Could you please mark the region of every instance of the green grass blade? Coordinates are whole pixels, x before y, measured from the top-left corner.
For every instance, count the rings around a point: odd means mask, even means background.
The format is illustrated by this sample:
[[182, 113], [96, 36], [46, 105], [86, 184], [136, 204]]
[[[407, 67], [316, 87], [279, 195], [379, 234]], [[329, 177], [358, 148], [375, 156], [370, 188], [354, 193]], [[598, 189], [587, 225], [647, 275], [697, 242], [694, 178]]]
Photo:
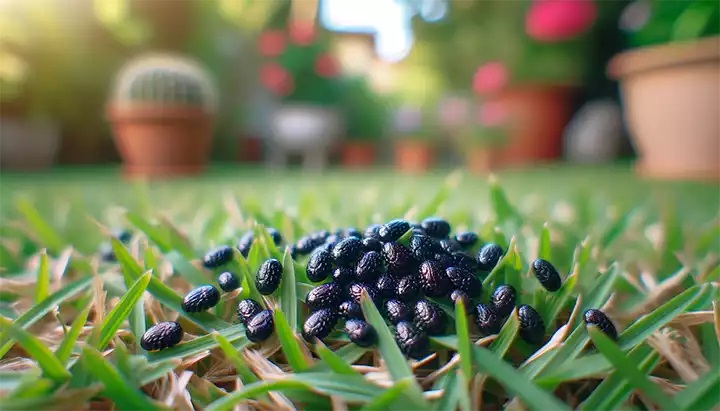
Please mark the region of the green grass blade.
[[[189, 357], [218, 347], [218, 341], [210, 334], [208, 334], [163, 350], [156, 352], [148, 352], [147, 356], [149, 364], [155, 364], [169, 359]], [[245, 331], [243, 326], [239, 324], [218, 331], [217, 333], [221, 335], [232, 344], [237, 350], [250, 344], [249, 340], [245, 337]]]
[[599, 329], [595, 326], [589, 326], [588, 330], [590, 337], [597, 348], [615, 368], [620, 373], [627, 379], [629, 383], [639, 390], [645, 393], [647, 397], [656, 403], [656, 405], [662, 409], [677, 410], [679, 407], [674, 400], [664, 393], [660, 387], [654, 384], [641, 372], [629, 360], [617, 345]]
[[420, 220], [433, 216], [438, 210], [441, 205], [448, 200], [459, 184], [461, 180], [462, 174], [456, 172], [449, 175], [445, 180], [443, 184], [427, 204], [421, 209], [419, 211], [417, 215], [417, 219]]
[[404, 379], [395, 382], [392, 386], [376, 396], [361, 409], [363, 411], [380, 411], [392, 409], [406, 409], [419, 410], [425, 405], [422, 403], [414, 403], [414, 398], [412, 388], [414, 384], [414, 380], [408, 379]]
[[483, 286], [484, 294], [489, 294], [492, 287], [493, 283], [501, 273], [504, 273], [506, 265], [510, 265], [515, 264], [516, 257], [516, 241], [515, 237], [512, 237], [508, 246], [507, 251], [497, 264], [493, 269], [483, 281]]
[[118, 409], [131, 411], [138, 410], [155, 410], [160, 409], [148, 398], [141, 392], [124, 379], [117, 369], [110, 364], [99, 352], [92, 348], [86, 347], [83, 351], [82, 360], [85, 364], [88, 371], [98, 380], [103, 384], [104, 388], [103, 392], [108, 398], [112, 399]]
[[16, 207], [18, 211], [23, 217], [40, 244], [41, 244], [54, 254], [60, 253], [67, 243], [62, 237], [41, 215], [29, 200], [23, 198], [16, 201]]
[[[374, 327], [378, 336], [378, 340], [379, 350], [386, 364], [386, 366], [392, 378], [396, 382], [408, 378], [414, 379], [414, 374], [405, 359], [396, 342], [394, 337], [377, 308], [364, 290], [361, 302], [363, 312], [368, 323]], [[421, 387], [416, 383], [413, 385], [414, 395], [424, 400]]]
[[315, 351], [324, 365], [333, 372], [337, 374], [352, 375], [358, 374], [358, 372], [354, 370], [350, 364], [355, 361], [348, 362], [340, 356], [328, 348], [322, 341], [318, 340], [315, 346]]
[[[182, 308], [182, 302], [183, 298], [165, 284], [158, 278], [151, 275], [147, 287], [147, 291], [161, 303], [170, 308], [197, 325], [206, 331], [221, 330], [231, 325], [209, 312], [191, 313], [185, 312]], [[123, 268], [123, 273], [126, 277], [128, 281], [135, 281], [142, 276], [141, 266], [134, 260], [125, 247], [118, 240], [111, 240], [115, 252], [118, 260]]]
[[40, 260], [37, 273], [37, 277], [35, 289], [35, 305], [41, 302], [48, 296], [50, 288], [50, 272], [48, 262], [47, 252], [43, 249], [40, 255]]
[[275, 329], [283, 349], [283, 352], [291, 368], [295, 372], [300, 372], [308, 368], [309, 362], [301, 350], [295, 331], [290, 328], [283, 312], [274, 309], [273, 314]]
[[632, 219], [636, 214], [638, 209], [633, 209], [621, 214], [621, 216], [612, 223], [602, 235], [600, 241], [601, 249], [606, 249], [617, 239], [625, 232], [628, 226]]
[[438, 411], [457, 410], [460, 395], [461, 395], [462, 384], [460, 371], [456, 372], [448, 373], [447, 376], [442, 384], [443, 394], [439, 400], [434, 405], [433, 410]]
[[87, 320], [90, 310], [92, 307], [89, 303], [78, 315], [73, 322], [70, 329], [57, 349], [55, 355], [63, 365], [67, 365], [76, 342]]
[[551, 393], [541, 389], [530, 381], [521, 373], [486, 348], [474, 346], [473, 351], [476, 366], [483, 371], [496, 380], [507, 390], [521, 399], [525, 407], [539, 411], [546, 410], [568, 410], [567, 406], [554, 397]]
[[494, 212], [498, 222], [503, 223], [510, 220], [517, 220], [520, 216], [511, 204], [507, 197], [505, 192], [496, 178], [491, 177], [489, 183], [491, 208]]
[[233, 365], [237, 371], [243, 383], [247, 384], [255, 382], [258, 380], [254, 373], [250, 369], [245, 361], [238, 351], [225, 337], [214, 331], [213, 336], [226, 357]]
[[236, 405], [245, 399], [252, 398], [273, 391], [280, 391], [290, 389], [308, 390], [311, 388], [305, 383], [290, 379], [284, 379], [286, 380], [262, 381], [246, 385], [239, 390], [235, 391], [230, 394], [215, 401], [205, 408], [205, 411], [232, 411]]
[[543, 259], [547, 261], [552, 261], [551, 246], [550, 235], [548, 223], [545, 223], [542, 228], [538, 245], [537, 258]]
[[170, 263], [173, 268], [173, 271], [180, 274], [184, 278], [193, 286], [199, 286], [205, 284], [211, 284], [212, 282], [209, 275], [196, 267], [182, 254], [176, 251], [171, 251], [165, 255], [165, 260]]
[[152, 277], [150, 271], [138, 278], [116, 305], [108, 314], [104, 320], [101, 328], [99, 341], [96, 347], [100, 350], [103, 350], [114, 336], [122, 324], [129, 316], [137, 301], [141, 299]]
[[700, 378], [687, 386], [684, 390], [677, 394], [675, 399], [682, 410], [709, 410], [716, 409], [720, 403], [720, 372], [716, 369], [712, 369]]
[[[89, 276], [69, 284], [51, 295], [40, 303], [35, 305], [16, 319], [13, 323], [20, 328], [25, 329], [34, 324], [49, 312], [62, 303], [72, 298], [77, 294], [83, 291], [89, 287], [93, 278]], [[8, 340], [4, 331], [0, 339], [4, 345], [0, 350], [0, 358], [2, 358], [12, 346], [12, 342]]]
[[23, 348], [36, 361], [46, 377], [58, 382], [67, 381], [71, 376], [59, 359], [36, 337], [4, 318], [0, 317], [0, 324]]
[[287, 319], [290, 329], [294, 331], [298, 330], [298, 318], [297, 295], [296, 279], [293, 260], [290, 254], [290, 249], [286, 248], [284, 255], [282, 259], [283, 263], [283, 278], [280, 287], [280, 307]]
[[164, 253], [168, 253], [173, 250], [172, 246], [164, 231], [152, 224], [140, 215], [130, 211], [126, 211], [125, 217], [128, 222], [147, 236], [149, 240], [153, 243]]
[[455, 306], [455, 322], [458, 341], [458, 345], [457, 349], [460, 357], [460, 367], [466, 379], [469, 380], [472, 378], [472, 359], [471, 342], [469, 334], [468, 324], [466, 314], [466, 309], [463, 302], [459, 301]]
[[0, 267], [4, 268], [6, 273], [14, 273], [18, 272], [22, 270], [22, 265], [17, 256], [12, 252], [8, 248], [4, 243], [0, 242]]
[[160, 218], [159, 221], [158, 228], [163, 230], [171, 249], [176, 250], [187, 259], [192, 259], [194, 255], [194, 252], [189, 240], [183, 235], [180, 232], [175, 226], [165, 218]]
[[578, 276], [575, 274], [571, 274], [565, 281], [557, 292], [551, 294], [545, 304], [542, 305], [543, 310], [539, 313], [546, 323], [546, 332], [552, 332], [555, 325], [555, 320], [569, 302], [578, 281]]
[[[592, 393], [581, 405], [579, 409], [585, 411], [604, 410], [609, 411], [617, 409], [633, 392], [633, 388], [626, 380], [622, 373], [618, 371], [613, 371]], [[659, 361], [660, 357], [652, 348], [645, 344], [642, 344], [629, 354], [630, 362], [639, 364], [639, 369], [643, 374], [647, 374], [655, 368]]]
[[520, 323], [517, 314], [517, 310], [514, 310], [503, 326], [500, 332], [495, 339], [489, 346], [490, 351], [494, 352], [498, 358], [502, 358], [506, 355], [515, 339], [518, 332]]
[[379, 349], [382, 356], [386, 363], [386, 366], [393, 380], [397, 381], [415, 376], [412, 371], [399, 348], [392, 333], [388, 327], [380, 313], [375, 306], [371, 299], [365, 293], [361, 299], [361, 304], [363, 312], [368, 323], [373, 326], [377, 333]]
[[[346, 365], [353, 364], [365, 354], [371, 349], [360, 347], [355, 344], [348, 344], [332, 353], [336, 356]], [[331, 367], [324, 361], [316, 362], [310, 369], [315, 372], [331, 370]]]

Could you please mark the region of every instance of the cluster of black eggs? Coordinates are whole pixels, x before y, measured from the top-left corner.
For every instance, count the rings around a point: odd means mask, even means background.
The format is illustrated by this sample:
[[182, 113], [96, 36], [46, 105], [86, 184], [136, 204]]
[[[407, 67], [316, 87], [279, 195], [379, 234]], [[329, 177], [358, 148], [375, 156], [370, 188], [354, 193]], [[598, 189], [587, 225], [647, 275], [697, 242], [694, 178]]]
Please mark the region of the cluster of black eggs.
[[[344, 330], [351, 342], [367, 348], [376, 342], [376, 331], [365, 320], [360, 304], [361, 295], [366, 292], [394, 328], [396, 341], [404, 354], [411, 358], [419, 359], [429, 354], [429, 336], [445, 334], [449, 322], [446, 313], [434, 300], [457, 304], [460, 300], [473, 317], [479, 331], [484, 335], [497, 334], [516, 306], [517, 292], [511, 285], [500, 285], [494, 290], [488, 303], [473, 303], [483, 292], [481, 278], [489, 273], [502, 258], [504, 251], [498, 244], [485, 243], [474, 256], [470, 254], [479, 244], [479, 237], [473, 232], [462, 232], [451, 236], [451, 224], [439, 218], [429, 218], [416, 225], [399, 219], [368, 227], [363, 233], [353, 228], [334, 231], [317, 231], [301, 238], [290, 248], [294, 258], [309, 255], [305, 272], [311, 282], [320, 283], [307, 294], [305, 301], [309, 313], [302, 327], [302, 337], [309, 342], [328, 337], [340, 320], [344, 320]], [[251, 342], [262, 342], [272, 335], [274, 327], [272, 312], [250, 298], [239, 302], [237, 311], [240, 322], [245, 325], [246, 335]], [[529, 305], [525, 304], [516, 308], [520, 323], [519, 336], [530, 344], [541, 344], [545, 337], [545, 325], [539, 313]], [[148, 330], [142, 342], [145, 349], [162, 349], [178, 343], [183, 335], [178, 323], [161, 323]], [[182, 308], [187, 312], [200, 312], [215, 306], [220, 300], [220, 292], [213, 285], [204, 285], [190, 291], [183, 300]], [[269, 259], [263, 263], [256, 275], [255, 286], [262, 295], [271, 295], [277, 290], [282, 280], [283, 267], [277, 259]], [[530, 265], [540, 284], [549, 292], [560, 290], [562, 280], [554, 265], [538, 258]], [[225, 246], [210, 251], [202, 261], [206, 268], [216, 269], [230, 262], [235, 251], [230, 247]], [[612, 338], [617, 338], [617, 333], [611, 321], [599, 310], [592, 309], [585, 312], [585, 323], [596, 325]], [[218, 283], [223, 291], [229, 292], [239, 287], [238, 277], [228, 271], [218, 275]], [[237, 247], [238, 252], [247, 256], [253, 240], [252, 232], [242, 237]], [[277, 246], [283, 239], [277, 230], [268, 229]], [[168, 335], [165, 340], [155, 335]]]

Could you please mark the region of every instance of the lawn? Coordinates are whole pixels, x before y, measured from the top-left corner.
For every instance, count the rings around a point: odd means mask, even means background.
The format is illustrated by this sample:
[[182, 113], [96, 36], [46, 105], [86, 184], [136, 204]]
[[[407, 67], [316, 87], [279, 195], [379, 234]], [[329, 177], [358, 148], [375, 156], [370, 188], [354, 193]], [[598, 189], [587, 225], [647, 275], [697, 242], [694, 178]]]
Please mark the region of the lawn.
[[[114, 168], [62, 169], [49, 174], [0, 174], [2, 320], [0, 375], [0, 397], [6, 409], [76, 409], [89, 405], [94, 409], [232, 409], [240, 404], [257, 409], [494, 409], [502, 407], [534, 409], [712, 409], [720, 404], [720, 365], [718, 296], [720, 233], [720, 194], [715, 184], [638, 181], [628, 167], [551, 167], [498, 173], [497, 180], [442, 172], [420, 177], [395, 174], [392, 170], [311, 173], [217, 166], [198, 179], [128, 184]], [[483, 242], [497, 242], [506, 252], [494, 269], [476, 273], [484, 288], [472, 304], [487, 303], [495, 287], [508, 283], [518, 290], [517, 304], [531, 304], [543, 319], [543, 343], [531, 344], [523, 338], [524, 320], [516, 308], [496, 335], [482, 335], [474, 320], [444, 298], [433, 299], [448, 318], [446, 330], [430, 338], [430, 355], [420, 360], [405, 357], [394, 339], [395, 328], [369, 298], [361, 297], [362, 313], [377, 334], [374, 346], [367, 348], [351, 343], [342, 331], [342, 321], [323, 342], [307, 343], [300, 335], [307, 316], [306, 293], [314, 287], [306, 272], [307, 256], [292, 257], [284, 248], [314, 230], [366, 226], [399, 217], [418, 222], [433, 215], [448, 219], [455, 233], [470, 229], [482, 239], [466, 251], [474, 257]], [[184, 312], [180, 302], [189, 289], [214, 281], [219, 269], [203, 267], [200, 261], [208, 249], [223, 244], [234, 246], [245, 231], [254, 231], [255, 241], [246, 258], [237, 253], [225, 267], [240, 276], [242, 288], [222, 295], [217, 306], [198, 314]], [[263, 343], [251, 344], [234, 310], [239, 300], [252, 297], [273, 311], [274, 334]], [[154, 323], [173, 320], [182, 325], [184, 340], [172, 348], [150, 353], [139, 347], [140, 336]], [[271, 257], [284, 264], [279, 290], [262, 298], [253, 286], [258, 268]], [[538, 257], [554, 263], [564, 281], [559, 290], [551, 293], [540, 285], [529, 266]], [[588, 308], [602, 309], [619, 330], [617, 342], [581, 319]], [[128, 242], [111, 241], [118, 262], [102, 261], [98, 247], [110, 244], [109, 228], [127, 227], [135, 236]], [[285, 242], [278, 247], [263, 228], [272, 226], [281, 231]], [[407, 246], [409, 233], [397, 241]]]

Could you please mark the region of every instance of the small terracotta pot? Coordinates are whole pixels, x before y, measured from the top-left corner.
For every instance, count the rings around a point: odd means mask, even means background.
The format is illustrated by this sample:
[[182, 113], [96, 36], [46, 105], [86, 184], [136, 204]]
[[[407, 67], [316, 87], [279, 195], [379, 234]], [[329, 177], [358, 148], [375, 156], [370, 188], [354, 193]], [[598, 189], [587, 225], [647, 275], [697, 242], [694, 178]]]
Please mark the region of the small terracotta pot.
[[258, 163], [262, 162], [263, 149], [262, 144], [262, 140], [257, 137], [244, 137], [239, 140], [239, 143], [237, 159], [242, 162], [251, 163]]
[[374, 163], [376, 155], [376, 149], [374, 144], [367, 142], [359, 142], [345, 141], [341, 147], [341, 161], [342, 165], [348, 168], [366, 168], [371, 167]]
[[497, 150], [497, 160], [499, 164], [512, 166], [542, 163], [556, 160], [562, 155], [562, 139], [564, 130], [571, 117], [573, 88], [568, 86], [538, 85], [515, 85], [495, 95], [489, 97], [489, 101], [501, 103], [508, 111], [511, 123], [509, 127], [507, 144], [501, 149]]
[[396, 168], [402, 171], [412, 173], [418, 173], [425, 172], [431, 168], [434, 162], [434, 147], [430, 144], [424, 141], [406, 140], [402, 140], [395, 143], [394, 159]]
[[720, 122], [717, 117], [720, 112], [720, 36], [695, 41], [641, 48], [619, 54], [612, 59], [608, 66], [609, 75], [620, 80], [626, 121], [639, 157], [636, 167], [639, 173], [650, 177], [673, 179], [720, 179]]
[[498, 153], [496, 148], [477, 146], [479, 147], [471, 147], [466, 150], [466, 167], [472, 174], [486, 174], [492, 171], [496, 168], [497, 159]]
[[124, 162], [124, 171], [127, 176], [164, 177], [175, 177], [199, 174], [204, 170], [209, 154], [213, 127], [212, 116], [202, 109], [194, 107], [110, 107], [108, 115], [112, 125], [116, 145]]

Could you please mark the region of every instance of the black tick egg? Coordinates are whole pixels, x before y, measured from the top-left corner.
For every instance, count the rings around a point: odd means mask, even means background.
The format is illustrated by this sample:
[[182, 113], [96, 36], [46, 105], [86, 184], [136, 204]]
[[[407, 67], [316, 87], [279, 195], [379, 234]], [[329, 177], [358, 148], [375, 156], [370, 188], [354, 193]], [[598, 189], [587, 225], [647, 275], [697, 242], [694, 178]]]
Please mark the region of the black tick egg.
[[341, 303], [338, 308], [338, 312], [339, 316], [345, 319], [363, 319], [364, 317], [360, 304], [352, 300], [348, 300]]
[[306, 272], [309, 280], [313, 282], [319, 282], [325, 280], [333, 271], [333, 258], [331, 252], [325, 249], [318, 249], [311, 254], [306, 267]]
[[147, 351], [157, 351], [177, 345], [182, 340], [184, 332], [179, 323], [170, 321], [172, 322], [161, 322], [149, 328], [141, 337], [140, 344], [143, 349]]
[[411, 301], [418, 297], [420, 293], [421, 288], [417, 276], [408, 275], [403, 277], [398, 281], [396, 290], [396, 294], [398, 298], [404, 301]]
[[410, 358], [418, 360], [423, 358], [429, 354], [430, 343], [427, 334], [408, 321], [400, 321], [396, 326], [395, 339], [401, 351]]
[[414, 235], [410, 240], [409, 245], [412, 253], [416, 260], [421, 261], [432, 259], [436, 253], [441, 252], [442, 250], [439, 244], [435, 240], [428, 236], [422, 235]]
[[479, 268], [482, 271], [488, 272], [493, 270], [499, 261], [502, 257], [504, 253], [503, 249], [499, 245], [492, 243], [488, 243], [481, 248], [478, 252], [477, 256], [477, 260]]
[[245, 299], [238, 302], [237, 312], [239, 319], [242, 324], [245, 324], [257, 314], [263, 310], [262, 306], [254, 300], [250, 299]]
[[547, 290], [551, 292], [559, 290], [562, 284], [561, 278], [555, 267], [548, 261], [541, 259], [535, 259], [531, 265], [532, 269], [536, 277], [542, 286]]
[[455, 289], [459, 289], [465, 292], [472, 297], [478, 297], [482, 292], [482, 282], [471, 272], [459, 267], [451, 267], [446, 269], [446, 273]]
[[316, 311], [309, 316], [303, 324], [302, 335], [305, 340], [312, 343], [315, 337], [322, 340], [328, 336], [337, 323], [338, 317], [334, 309], [321, 309]]
[[363, 247], [366, 252], [371, 251], [382, 252], [382, 242], [375, 238], [369, 237], [368, 238], [364, 238], [362, 241]]
[[610, 319], [601, 311], [597, 309], [590, 309], [584, 312], [584, 321], [586, 325], [593, 325], [597, 326], [600, 330], [613, 340], [617, 340], [618, 336], [617, 331], [614, 325]]
[[418, 328], [424, 331], [429, 335], [438, 335], [443, 333], [447, 327], [448, 321], [445, 312], [436, 304], [422, 298], [421, 300], [417, 301], [414, 307], [414, 321]]
[[395, 299], [391, 299], [385, 302], [385, 313], [386, 317], [392, 324], [396, 324], [402, 321], [412, 321], [413, 313], [412, 309], [405, 303], [399, 300]]
[[518, 316], [520, 321], [519, 336], [525, 341], [530, 344], [538, 345], [543, 342], [545, 329], [544, 323], [539, 313], [532, 307], [528, 305], [521, 305], [518, 310]]
[[204, 267], [209, 269], [216, 268], [228, 263], [232, 260], [233, 256], [233, 248], [226, 246], [221, 246], [210, 251], [205, 255], [203, 259], [203, 263]]
[[494, 291], [491, 297], [491, 303], [499, 315], [503, 318], [509, 316], [516, 304], [516, 291], [514, 287], [510, 285], [499, 285]]
[[426, 296], [433, 297], [438, 297], [446, 295], [450, 291], [451, 283], [443, 267], [438, 263], [431, 260], [427, 260], [420, 264], [419, 269], [419, 277], [420, 285]]
[[224, 272], [219, 275], [217, 280], [220, 287], [223, 291], [227, 292], [231, 292], [240, 287], [240, 283], [238, 278], [231, 272]]
[[466, 232], [462, 232], [455, 235], [455, 241], [464, 249], [472, 248], [479, 240], [477, 234], [473, 232], [468, 231]]
[[332, 277], [334, 282], [342, 286], [347, 285], [355, 279], [355, 273], [353, 269], [349, 267], [339, 267], [334, 270]]
[[327, 283], [315, 287], [306, 295], [306, 305], [312, 312], [323, 308], [335, 309], [340, 303], [342, 290], [340, 286], [334, 283]]
[[251, 318], [246, 325], [246, 336], [250, 341], [255, 343], [267, 340], [272, 334], [274, 330], [274, 321], [271, 310], [263, 310]]
[[397, 283], [396, 279], [388, 274], [382, 274], [377, 280], [375, 284], [376, 289], [379, 297], [385, 299], [392, 298], [396, 296]]
[[412, 271], [416, 266], [416, 261], [410, 250], [401, 244], [392, 242], [384, 244], [383, 249], [383, 256], [385, 260], [388, 273], [396, 277], [400, 277]]
[[360, 239], [353, 237], [348, 237], [338, 242], [333, 248], [332, 253], [335, 263], [339, 266], [351, 267], [355, 264], [361, 256], [364, 250]]
[[407, 221], [400, 219], [396, 219], [388, 222], [380, 227], [378, 231], [379, 239], [384, 242], [391, 242], [396, 241], [410, 229], [410, 225]]
[[472, 309], [473, 309], [471, 297], [465, 292], [457, 289], [452, 291], [450, 295], [450, 299], [455, 307], [461, 300], [465, 308], [467, 314], [471, 313]]
[[421, 223], [422, 227], [428, 235], [434, 238], [446, 238], [450, 234], [451, 228], [450, 224], [446, 221], [442, 219], [434, 217], [424, 219]]
[[373, 302], [377, 304], [378, 295], [376, 289], [372, 285], [361, 283], [353, 282], [348, 287], [348, 294], [351, 300], [360, 303], [363, 290], [367, 292], [369, 297]]
[[182, 307], [185, 312], [191, 313], [204, 311], [217, 305], [220, 299], [220, 293], [213, 285], [203, 285], [188, 292], [182, 302]]
[[379, 276], [385, 272], [384, 258], [380, 254], [374, 251], [371, 251], [364, 254], [357, 263], [355, 270], [356, 281], [370, 283], [375, 281]]
[[502, 326], [502, 319], [492, 305], [481, 303], [475, 307], [475, 322], [481, 334], [487, 336], [499, 333]]
[[346, 322], [344, 331], [352, 342], [361, 347], [370, 347], [376, 342], [377, 336], [374, 328], [365, 321], [356, 319], [351, 319]]
[[283, 268], [280, 262], [276, 259], [269, 259], [263, 263], [258, 271], [255, 281], [257, 290], [264, 295], [269, 295], [275, 292], [279, 286], [282, 279]]

